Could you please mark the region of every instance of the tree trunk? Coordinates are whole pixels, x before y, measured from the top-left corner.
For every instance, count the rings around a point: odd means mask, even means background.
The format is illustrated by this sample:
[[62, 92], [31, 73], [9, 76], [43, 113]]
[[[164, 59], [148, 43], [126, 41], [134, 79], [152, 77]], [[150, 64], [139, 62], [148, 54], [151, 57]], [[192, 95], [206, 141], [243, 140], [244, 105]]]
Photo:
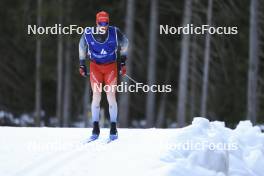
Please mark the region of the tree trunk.
[[[178, 96], [177, 115], [178, 125], [179, 127], [183, 127], [185, 125], [186, 121], [185, 117], [186, 101], [188, 84], [187, 79], [188, 81], [188, 67], [189, 57], [190, 39], [190, 35], [182, 35], [182, 41], [181, 46], [182, 44], [181, 50], [180, 69], [179, 77]], [[192, 6], [192, 0], [186, 0], [185, 3], [184, 13], [183, 22], [183, 26], [185, 26], [191, 22]]]
[[[36, 82], [35, 99], [35, 126], [40, 126], [41, 114], [41, 94], [41, 54], [42, 56], [41, 51], [42, 51], [41, 48], [42, 43], [40, 37], [41, 36], [37, 36], [36, 47]], [[42, 21], [41, 16], [42, 0], [38, 0], [37, 3], [37, 25], [40, 26], [41, 26]]]
[[249, 58], [248, 80], [248, 85], [247, 106], [247, 118], [252, 121], [253, 124], [256, 124], [257, 118], [257, 88], [258, 68], [258, 35], [257, 31], [258, 27], [258, 16], [257, 18], [258, 9], [257, 11], [258, 5], [258, 0], [251, 0], [250, 15], [250, 29]]
[[[161, 128], [165, 127], [165, 110], [166, 106], [167, 96], [168, 93], [164, 92], [162, 95], [160, 102], [157, 118], [156, 126], [159, 128]], [[166, 68], [165, 82], [164, 84], [168, 85], [170, 78], [170, 72], [172, 63], [170, 62], [168, 62]]]
[[189, 99], [190, 111], [190, 117], [193, 118], [196, 114], [196, 100], [197, 82], [197, 75], [196, 77], [197, 71], [197, 39], [196, 35], [193, 36], [192, 45], [191, 61], [190, 66], [191, 64], [190, 75], [190, 95]]
[[[148, 85], [151, 85], [155, 83], [156, 65], [156, 53], [157, 37], [157, 33], [158, 13], [158, 0], [152, 0], [151, 2], [150, 27], [149, 33], [150, 35], [149, 40], [148, 67]], [[146, 127], [151, 127], [154, 125], [155, 115], [155, 93], [150, 91], [147, 95], [146, 108], [146, 114], [147, 120]]]
[[[71, 38], [69, 34], [67, 37], [66, 43], [65, 60], [65, 70], [64, 74], [63, 74], [65, 78], [64, 81], [64, 92], [63, 98], [64, 96], [63, 107], [63, 125], [64, 127], [68, 127], [70, 122], [71, 108], [71, 73], [72, 69], [71, 52]], [[67, 25], [70, 25], [71, 9], [71, 0], [67, 0], [67, 8], [66, 6], [67, 13]]]
[[[59, 126], [63, 126], [63, 108], [62, 110], [63, 104], [63, 67], [63, 40], [62, 35], [58, 34], [58, 40], [57, 47], [58, 45], [57, 58], [57, 103], [56, 112], [59, 124]], [[58, 18], [59, 24], [62, 24], [62, 20], [63, 16], [62, 11], [62, 6], [63, 2], [62, 0], [58, 0], [58, 8], [59, 16]]]
[[[210, 44], [211, 36], [208, 32], [206, 35], [205, 52], [204, 60], [203, 77], [202, 95], [201, 102], [201, 108], [200, 112], [202, 117], [206, 117], [207, 107], [208, 88], [209, 71], [210, 65]], [[213, 0], [208, 0], [207, 20], [207, 24], [211, 26], [212, 16]]]
[[66, 42], [66, 46], [65, 63], [65, 71], [64, 92], [63, 110], [63, 125], [64, 127], [68, 127], [69, 125], [71, 110], [71, 74], [72, 67], [71, 56], [71, 44], [70, 37], [69, 35]]
[[[128, 75], [130, 75], [132, 71], [132, 58], [133, 60], [132, 51], [133, 47], [134, 27], [134, 19], [135, 1], [133, 0], [127, 0], [127, 5], [126, 24], [125, 31], [127, 38], [128, 36], [129, 42], [128, 55], [128, 59], [126, 65], [128, 69], [127, 72]], [[123, 127], [128, 127], [129, 125], [129, 110], [130, 98], [130, 94], [125, 92], [120, 94], [119, 103], [119, 118], [120, 126]], [[129, 85], [129, 80], [127, 80], [127, 81]]]

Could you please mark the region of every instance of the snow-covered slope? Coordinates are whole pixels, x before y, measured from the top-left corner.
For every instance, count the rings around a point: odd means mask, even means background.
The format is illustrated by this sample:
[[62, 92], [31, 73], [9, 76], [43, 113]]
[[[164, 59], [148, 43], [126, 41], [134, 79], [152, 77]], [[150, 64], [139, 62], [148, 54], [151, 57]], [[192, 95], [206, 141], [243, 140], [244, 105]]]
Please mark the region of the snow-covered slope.
[[263, 176], [264, 156], [264, 134], [260, 132], [259, 127], [252, 127], [251, 123], [247, 121], [241, 122], [235, 130], [227, 129], [222, 122], [211, 122], [202, 118], [195, 118], [191, 126], [180, 129], [119, 129], [119, 140], [107, 144], [109, 129], [102, 129], [100, 139], [91, 143], [83, 143], [86, 138], [90, 135], [92, 129], [54, 128], [24, 128], [0, 127], [0, 176], [11, 176], [15, 175], [20, 176], [70, 176], [74, 175], [83, 176], [91, 175], [96, 176], [124, 176], [136, 176], [201, 176]]

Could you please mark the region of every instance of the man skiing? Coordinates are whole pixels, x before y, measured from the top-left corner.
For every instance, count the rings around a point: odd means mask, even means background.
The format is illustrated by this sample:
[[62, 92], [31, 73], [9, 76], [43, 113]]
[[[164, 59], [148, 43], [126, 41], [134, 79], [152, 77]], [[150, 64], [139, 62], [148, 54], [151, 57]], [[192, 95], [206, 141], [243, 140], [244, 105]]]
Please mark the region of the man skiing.
[[[93, 93], [92, 101], [91, 106], [93, 126], [91, 140], [95, 140], [99, 137], [100, 131], [99, 124], [99, 120], [100, 104], [102, 89], [100, 89], [100, 85], [103, 84], [107, 85], [112, 88], [106, 92], [109, 107], [110, 121], [111, 123], [109, 139], [114, 140], [118, 138], [116, 123], [117, 123], [117, 111], [116, 92], [115, 85], [117, 85], [117, 69], [120, 68], [119, 72], [123, 77], [126, 73], [126, 67], [125, 62], [127, 58], [128, 39], [123, 35], [117, 27], [113, 26], [109, 26], [109, 15], [106, 11], [101, 11], [96, 14], [96, 24], [98, 28], [103, 31], [103, 33], [95, 34], [92, 33], [90, 28], [86, 28], [86, 29], [81, 38], [79, 44], [79, 58], [80, 64], [79, 71], [82, 77], [86, 77], [90, 72], [90, 81]], [[120, 53], [120, 67], [117, 66], [117, 61], [118, 53]], [[89, 67], [86, 66], [86, 58], [90, 59], [89, 60]]]

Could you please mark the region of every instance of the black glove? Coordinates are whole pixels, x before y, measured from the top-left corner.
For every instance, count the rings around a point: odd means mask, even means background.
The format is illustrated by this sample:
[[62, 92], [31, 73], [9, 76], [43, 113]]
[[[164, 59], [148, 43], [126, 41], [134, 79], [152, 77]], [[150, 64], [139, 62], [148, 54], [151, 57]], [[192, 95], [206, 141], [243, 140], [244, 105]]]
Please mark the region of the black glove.
[[120, 62], [121, 66], [125, 66], [126, 64], [125, 63], [127, 59], [127, 56], [123, 55], [124, 56], [120, 56]]
[[124, 55], [123, 55], [121, 56], [120, 57], [120, 63], [118, 69], [119, 75], [120, 75], [124, 76], [126, 73], [126, 63], [125, 63], [127, 59], [128, 58]]
[[81, 76], [86, 77], [88, 75], [87, 70], [87, 69], [86, 65], [80, 65], [79, 70]]

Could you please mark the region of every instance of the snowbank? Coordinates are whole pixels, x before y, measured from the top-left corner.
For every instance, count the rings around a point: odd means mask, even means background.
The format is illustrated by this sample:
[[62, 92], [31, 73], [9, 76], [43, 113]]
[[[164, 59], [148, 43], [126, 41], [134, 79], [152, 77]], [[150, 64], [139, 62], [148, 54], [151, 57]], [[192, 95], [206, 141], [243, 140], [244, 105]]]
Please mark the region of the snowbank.
[[240, 122], [236, 129], [232, 130], [225, 127], [224, 123], [220, 122], [210, 122], [206, 119], [202, 118], [195, 118], [190, 126], [180, 129], [119, 129], [119, 139], [109, 144], [106, 143], [110, 129], [102, 129], [99, 140], [87, 144], [81, 143], [91, 134], [91, 129], [77, 128], [28, 128], [0, 127], [0, 175], [11, 176], [15, 175], [24, 176], [47, 176], [69, 176], [73, 175], [84, 176], [88, 175], [103, 176], [107, 175], [124, 176], [133, 176], [137, 175], [142, 176], [225, 176], [263, 176], [264, 156], [264, 135], [258, 127], [253, 127], [249, 121]]
[[170, 175], [185, 176], [189, 175], [204, 176], [220, 176], [224, 175], [233, 176], [263, 176], [264, 156], [264, 135], [258, 127], [253, 127], [249, 121], [240, 122], [234, 131], [225, 127], [224, 123], [216, 121], [214, 122], [210, 122], [206, 119], [197, 117], [193, 120], [192, 125], [182, 129], [172, 137], [169, 143], [171, 147], [162, 158], [160, 159], [169, 164], [166, 164], [166, 169], [163, 168], [164, 175]]

